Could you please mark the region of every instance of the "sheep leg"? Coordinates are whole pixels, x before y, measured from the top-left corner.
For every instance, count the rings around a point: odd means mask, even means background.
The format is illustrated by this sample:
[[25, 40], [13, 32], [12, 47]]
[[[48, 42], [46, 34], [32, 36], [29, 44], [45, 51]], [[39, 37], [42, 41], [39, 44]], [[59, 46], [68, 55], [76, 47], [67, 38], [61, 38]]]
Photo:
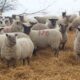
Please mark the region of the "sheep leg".
[[55, 56], [58, 57], [59, 53], [59, 48], [57, 49], [55, 49]]
[[38, 50], [34, 49], [33, 54], [35, 57], [36, 55], [36, 51]]
[[10, 61], [11, 60], [6, 60], [7, 62], [7, 66], [9, 69]]
[[59, 48], [61, 51], [62, 45], [62, 44], [60, 44]]
[[77, 54], [76, 57], [77, 64], [78, 63], [80, 62], [80, 54]]
[[61, 50], [62, 48], [63, 50], [65, 46], [65, 42], [64, 44], [63, 42]]
[[30, 63], [30, 59], [31, 58], [27, 57], [28, 66]]
[[60, 46], [60, 48], [61, 50], [65, 48], [65, 43], [62, 43]]
[[14, 59], [12, 59], [13, 63], [13, 67], [16, 67], [16, 60]]
[[23, 65], [25, 65], [25, 59], [23, 59]]

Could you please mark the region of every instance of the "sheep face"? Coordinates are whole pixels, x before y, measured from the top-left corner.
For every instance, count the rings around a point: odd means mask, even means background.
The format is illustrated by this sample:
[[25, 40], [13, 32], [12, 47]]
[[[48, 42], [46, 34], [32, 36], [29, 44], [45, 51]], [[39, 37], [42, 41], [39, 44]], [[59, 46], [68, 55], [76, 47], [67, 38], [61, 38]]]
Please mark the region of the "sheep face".
[[5, 23], [8, 27], [10, 24], [9, 20], [5, 20]]
[[65, 33], [67, 30], [68, 25], [64, 25], [60, 24], [60, 31], [61, 33]]
[[15, 19], [16, 19], [16, 15], [12, 15], [12, 18]]
[[24, 31], [23, 32], [29, 35], [30, 31], [32, 27], [33, 26], [30, 26], [23, 24]]
[[24, 22], [24, 16], [19, 16], [20, 20], [20, 21]]
[[20, 21], [14, 21], [12, 25], [13, 27], [12, 26], [13, 29], [16, 28], [16, 30], [21, 31], [23, 29], [22, 24]]
[[49, 20], [53, 26], [55, 26], [58, 19], [49, 19]]
[[66, 12], [62, 12], [62, 17], [65, 17], [66, 16]]
[[16, 43], [16, 38], [17, 34], [14, 35], [6, 34], [7, 40], [9, 46], [14, 46]]

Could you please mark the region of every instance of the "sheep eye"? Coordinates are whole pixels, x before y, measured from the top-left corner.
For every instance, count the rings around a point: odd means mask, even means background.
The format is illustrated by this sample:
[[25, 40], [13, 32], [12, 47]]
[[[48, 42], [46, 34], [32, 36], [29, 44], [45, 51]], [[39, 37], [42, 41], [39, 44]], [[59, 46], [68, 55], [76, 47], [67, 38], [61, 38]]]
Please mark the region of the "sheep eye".
[[20, 22], [16, 22], [17, 26], [19, 23]]

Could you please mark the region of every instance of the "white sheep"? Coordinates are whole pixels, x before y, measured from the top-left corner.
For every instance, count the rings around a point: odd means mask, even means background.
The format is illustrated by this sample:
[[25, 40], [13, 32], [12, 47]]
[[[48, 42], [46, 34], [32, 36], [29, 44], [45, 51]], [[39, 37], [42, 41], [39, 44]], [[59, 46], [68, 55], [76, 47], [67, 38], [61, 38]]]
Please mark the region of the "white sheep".
[[77, 32], [77, 34], [74, 41], [74, 49], [75, 53], [73, 54], [75, 54], [77, 59], [78, 59], [78, 56], [80, 59], [80, 27], [76, 28], [78, 29]]
[[77, 28], [80, 24], [80, 17], [76, 17], [69, 25], [69, 28]]
[[33, 42], [36, 48], [37, 47], [45, 47], [50, 46], [54, 51], [55, 49], [55, 55], [59, 56], [58, 55], [60, 43], [62, 39], [62, 36], [60, 31], [56, 29], [51, 29], [37, 30], [30, 30], [31, 27], [28, 26], [24, 24], [23, 23], [24, 31], [25, 29], [24, 33], [29, 34], [29, 35]]
[[[29, 36], [21, 32], [15, 32], [13, 33], [7, 33], [9, 34], [17, 34], [17, 38], [22, 38], [27, 37], [25, 38], [29, 37]], [[0, 53], [1, 53], [1, 48], [5, 39], [6, 36], [5, 35], [6, 33], [2, 33], [4, 34], [0, 34]], [[1, 55], [1, 54], [0, 54], [0, 55]]]
[[45, 16], [39, 17], [41, 16], [35, 16], [37, 17], [33, 17], [40, 23], [41, 23], [45, 24], [48, 19], [53, 19], [58, 17], [54, 16]]
[[67, 31], [68, 25], [62, 24], [60, 24], [60, 31], [62, 35], [62, 39], [60, 47], [62, 49], [64, 49], [66, 43], [68, 39], [68, 32]]
[[[54, 19], [56, 18], [47, 20], [45, 24], [41, 23], [37, 23], [33, 25], [32, 29], [35, 30], [39, 30], [47, 29], [51, 28], [49, 29], [55, 28], [59, 29], [59, 25], [56, 23], [58, 19]], [[33, 23], [30, 22], [32, 26]]]
[[4, 19], [0, 19], [0, 27], [4, 27], [5, 25], [4, 21], [2, 20]]
[[39, 30], [48, 29], [48, 26], [44, 25], [46, 24], [41, 23], [37, 23], [33, 25], [32, 29], [35, 30]]
[[55, 28], [59, 30], [60, 28], [58, 24], [57, 25], [57, 20], [59, 19], [55, 18], [53, 19], [49, 19], [47, 20], [45, 25], [49, 28], [51, 29], [55, 29]]
[[23, 66], [25, 63], [26, 58], [29, 65], [30, 61], [30, 57], [31, 58], [33, 53], [34, 47], [33, 43], [30, 38], [18, 38], [20, 39], [16, 38], [17, 34], [13, 35], [15, 34], [6, 34], [6, 36], [3, 44], [1, 50], [1, 57], [2, 59], [6, 59], [7, 60], [8, 68], [10, 63], [12, 60], [23, 60]]
[[22, 27], [22, 23], [19, 21], [15, 21], [11, 24], [13, 25], [3, 27], [2, 33], [3, 32], [22, 32], [23, 28]]

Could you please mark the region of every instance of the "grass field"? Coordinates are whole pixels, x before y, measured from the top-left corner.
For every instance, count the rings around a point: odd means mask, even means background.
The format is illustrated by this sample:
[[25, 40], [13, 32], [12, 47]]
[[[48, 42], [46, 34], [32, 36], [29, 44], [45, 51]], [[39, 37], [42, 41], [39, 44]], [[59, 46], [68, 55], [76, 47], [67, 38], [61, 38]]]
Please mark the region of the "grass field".
[[33, 57], [31, 61], [31, 64], [29, 65], [26, 64], [24, 67], [22, 64], [17, 64], [16, 68], [11, 67], [8, 69], [1, 61], [0, 66], [0, 80], [80, 80], [80, 64], [76, 62], [78, 61], [75, 60], [75, 58], [73, 54], [74, 53], [73, 48], [74, 36], [75, 36], [73, 32], [69, 32], [68, 38], [69, 38], [65, 49], [64, 51], [60, 51], [59, 57], [58, 58], [54, 57], [54, 56], [51, 49], [49, 48], [43, 50], [39, 50], [37, 53], [37, 56]]

